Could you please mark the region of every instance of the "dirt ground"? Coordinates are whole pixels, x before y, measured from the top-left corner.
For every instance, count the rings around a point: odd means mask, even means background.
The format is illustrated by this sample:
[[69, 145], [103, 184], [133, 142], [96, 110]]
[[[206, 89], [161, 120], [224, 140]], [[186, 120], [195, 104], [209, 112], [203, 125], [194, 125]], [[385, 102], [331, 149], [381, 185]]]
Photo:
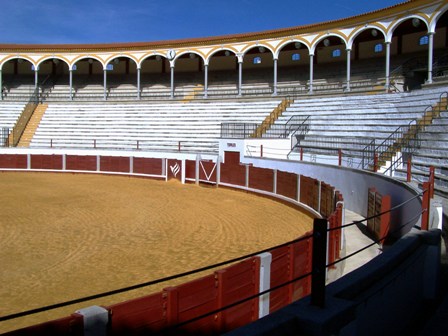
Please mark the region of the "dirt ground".
[[[295, 239], [312, 228], [312, 218], [284, 204], [243, 192], [221, 188], [182, 184], [173, 180], [169, 182], [117, 176], [3, 172], [0, 176], [0, 315], [6, 315], [133, 285], [219, 262]], [[167, 283], [10, 321], [0, 323], [0, 333], [64, 316], [91, 305], [107, 305], [158, 291], [168, 286], [188, 281], [184, 278], [175, 282]]]

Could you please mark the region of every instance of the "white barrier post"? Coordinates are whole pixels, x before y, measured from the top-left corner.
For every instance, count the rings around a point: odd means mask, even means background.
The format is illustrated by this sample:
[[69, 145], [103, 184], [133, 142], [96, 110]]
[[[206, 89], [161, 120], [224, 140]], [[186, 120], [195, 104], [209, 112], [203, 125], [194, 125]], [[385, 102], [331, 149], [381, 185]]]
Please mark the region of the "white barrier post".
[[[270, 289], [270, 278], [271, 270], [272, 254], [267, 252], [257, 255], [260, 259], [260, 282], [259, 291], [260, 293], [269, 289]], [[269, 314], [270, 306], [270, 293], [266, 293], [259, 297], [259, 319]]]

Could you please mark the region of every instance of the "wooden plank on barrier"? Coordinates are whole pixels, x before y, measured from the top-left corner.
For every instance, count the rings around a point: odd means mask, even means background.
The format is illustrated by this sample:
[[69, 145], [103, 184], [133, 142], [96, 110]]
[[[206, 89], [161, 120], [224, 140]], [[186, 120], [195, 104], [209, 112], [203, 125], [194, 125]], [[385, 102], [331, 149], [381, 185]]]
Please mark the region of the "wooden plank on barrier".
[[249, 188], [267, 191], [268, 192], [273, 192], [274, 178], [274, 173], [272, 169], [253, 167], [249, 167]]
[[97, 169], [97, 157], [95, 156], [85, 156], [71, 155], [67, 155], [66, 158], [66, 170], [81, 171], [96, 171]]
[[368, 201], [367, 212], [367, 216], [369, 219], [367, 221], [367, 227], [369, 231], [374, 232], [375, 230], [375, 223], [374, 218], [369, 218], [374, 216], [375, 214], [375, 205], [376, 189], [374, 188], [369, 188], [368, 191]]
[[[311, 243], [313, 239], [309, 238], [293, 244], [292, 249], [292, 278], [296, 279], [310, 272], [311, 270]], [[291, 301], [293, 302], [298, 300], [310, 294], [311, 288], [311, 274], [309, 276], [294, 282], [292, 286], [292, 292]], [[311, 234], [308, 233], [304, 235]]]
[[107, 307], [111, 314], [110, 336], [127, 335], [133, 336], [136, 335], [145, 335], [149, 333], [160, 331], [167, 326], [167, 320], [164, 307], [164, 302], [163, 293], [161, 292], [155, 294], [138, 298], [120, 303]]
[[277, 171], [277, 194], [280, 195], [290, 198], [295, 200], [297, 195], [297, 175], [294, 173], [285, 172], [281, 171]]
[[[196, 318], [206, 314], [218, 308], [218, 288], [217, 288], [214, 274], [197, 279], [175, 287], [177, 294], [177, 301], [176, 305], [177, 309], [177, 323], [185, 322]], [[218, 327], [217, 318], [213, 315], [208, 315], [203, 318], [187, 324], [176, 330], [177, 331], [188, 331], [195, 332], [199, 334], [209, 334], [216, 333]]]
[[114, 172], [129, 173], [130, 171], [130, 161], [128, 157], [124, 157], [104, 156], [100, 156], [100, 163], [101, 171], [106, 172]]
[[11, 169], [26, 169], [27, 167], [27, 155], [17, 154], [19, 155], [13, 154], [2, 154], [4, 155], [0, 155], [0, 168]]
[[84, 335], [83, 318], [80, 314], [73, 314], [72, 315], [59, 319], [50, 321], [40, 324], [28, 327], [5, 333], [5, 335], [12, 336], [58, 336], [63, 335], [82, 336]]
[[[165, 159], [157, 158], [146, 158], [134, 157], [134, 173], [139, 174], [152, 175], [161, 176], [162, 174], [163, 160]], [[165, 173], [164, 171], [163, 174]]]
[[63, 156], [61, 155], [43, 155], [31, 154], [31, 169], [41, 169], [58, 170], [62, 170], [63, 162]]
[[[291, 246], [286, 246], [278, 248], [271, 251], [272, 256], [271, 269], [271, 288], [284, 284], [292, 279], [291, 266], [292, 261], [291, 250]], [[287, 285], [270, 292], [270, 311], [271, 313], [289, 304], [291, 300], [292, 292], [289, 285]]]
[[[224, 307], [233, 304], [246, 298], [259, 293], [260, 261], [258, 257], [253, 257], [219, 271], [215, 272], [218, 283], [218, 301], [219, 307]], [[259, 305], [259, 299], [255, 298], [225, 310], [218, 314], [217, 318], [221, 333], [240, 327], [258, 319]]]

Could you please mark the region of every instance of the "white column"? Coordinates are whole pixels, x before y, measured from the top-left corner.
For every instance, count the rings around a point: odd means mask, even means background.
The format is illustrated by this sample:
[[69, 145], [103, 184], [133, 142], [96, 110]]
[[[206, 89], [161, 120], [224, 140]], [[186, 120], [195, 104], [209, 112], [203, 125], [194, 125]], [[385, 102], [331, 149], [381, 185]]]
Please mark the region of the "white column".
[[309, 93], [312, 94], [313, 92], [313, 56], [315, 55], [311, 54], [310, 55], [310, 71], [309, 88]]
[[273, 94], [274, 96], [277, 95], [277, 65], [278, 61], [275, 57], [274, 60], [274, 77], [273, 90]]
[[2, 71], [0, 68], [0, 100], [3, 100], [3, 94], [2, 79]]
[[35, 89], [39, 88], [38, 87], [38, 68], [35, 68]]
[[70, 69], [69, 72], [69, 86], [70, 84], [69, 93], [69, 99], [72, 100], [73, 100], [73, 69]]
[[429, 39], [428, 50], [428, 72], [427, 83], [430, 84], [432, 83], [432, 79], [433, 63], [433, 38], [434, 34], [435, 33], [431, 32], [429, 33], [428, 34]]
[[103, 99], [106, 100], [107, 100], [107, 71], [105, 68], [103, 72], [104, 73], [103, 75], [104, 95]]
[[238, 60], [239, 67], [238, 84], [238, 96], [242, 96], [242, 60]]
[[208, 65], [206, 64], [204, 64], [204, 98], [207, 98], [208, 96]]
[[390, 88], [390, 42], [386, 42], [386, 66], [385, 73], [386, 79], [385, 86], [386, 92], [389, 92]]
[[139, 68], [137, 68], [137, 99], [140, 100], [141, 96], [141, 82], [140, 84], [141, 78], [141, 69]]
[[174, 64], [171, 63], [170, 67], [171, 71], [171, 85], [170, 96], [172, 100], [174, 97]]
[[347, 84], [346, 91], [350, 91], [350, 81], [351, 75], [350, 77], [351, 69], [351, 50], [349, 49], [347, 49]]
[[[270, 253], [263, 253], [258, 255], [260, 261], [259, 292], [263, 292], [269, 290], [271, 287], [270, 280], [271, 276], [271, 272], [272, 254]], [[270, 292], [260, 296], [259, 301], [259, 319], [269, 314], [270, 306]]]

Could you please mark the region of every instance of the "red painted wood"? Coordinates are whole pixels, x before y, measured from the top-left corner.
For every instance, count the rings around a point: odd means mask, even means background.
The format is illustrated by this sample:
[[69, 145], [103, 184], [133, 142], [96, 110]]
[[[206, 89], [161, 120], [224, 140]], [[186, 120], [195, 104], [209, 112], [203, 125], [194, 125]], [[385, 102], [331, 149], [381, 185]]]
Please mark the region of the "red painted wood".
[[[214, 274], [197, 279], [175, 287], [171, 287], [164, 290], [167, 294], [167, 316], [169, 320], [169, 324], [173, 326], [179, 323], [187, 322], [191, 320], [202, 316], [218, 308], [218, 291]], [[176, 329], [174, 334], [185, 332], [195, 332], [199, 334], [214, 334], [218, 332], [218, 324], [215, 315], [209, 315], [197, 320], [186, 324]]]
[[251, 166], [249, 168], [249, 187], [260, 190], [271, 192], [273, 192], [274, 178], [274, 173], [273, 169], [259, 168]]
[[63, 162], [62, 163], [63, 158], [62, 155], [38, 155], [32, 154], [31, 157], [31, 169], [45, 169], [58, 170], [62, 170]]
[[195, 179], [196, 177], [196, 160], [186, 160], [185, 163], [186, 164], [185, 171], [185, 178], [188, 179]]
[[161, 292], [155, 294], [138, 298], [113, 305], [106, 308], [111, 312], [110, 336], [128, 335], [132, 336], [137, 335], [147, 335], [148, 333], [160, 331], [167, 326], [167, 320], [165, 314], [163, 293]]
[[163, 165], [163, 159], [155, 158], [139, 158], [135, 157], [133, 163], [133, 169], [134, 173], [139, 174], [155, 175], [160, 176], [164, 175], [165, 173], [166, 172], [162, 171]]
[[217, 164], [211, 161], [206, 161], [202, 160], [199, 164], [199, 176], [200, 180], [206, 181], [209, 182], [216, 183], [217, 179]]
[[221, 179], [220, 177], [221, 182], [226, 183], [242, 186], [245, 186], [246, 176], [246, 168], [244, 165], [229, 163], [231, 162], [226, 162], [225, 164], [221, 164]]
[[20, 329], [2, 334], [6, 336], [56, 336], [65, 335], [82, 336], [84, 335], [83, 324], [83, 317], [78, 314], [72, 314], [72, 315], [59, 319], [50, 321], [40, 324]]
[[296, 198], [297, 200], [297, 175], [293, 173], [278, 171], [277, 174], [277, 194], [285, 196], [295, 200]]
[[[237, 302], [253, 295], [259, 293], [259, 286], [260, 258], [254, 257], [229, 267], [224, 270], [216, 272], [218, 283], [218, 287], [219, 297], [218, 301], [220, 308]], [[218, 319], [221, 332], [229, 331], [249, 323], [258, 319], [259, 299], [257, 298], [245, 302], [223, 311], [219, 314]]]
[[309, 206], [315, 210], [318, 210], [318, 194], [319, 182], [316, 180], [312, 178], [304, 176], [300, 176], [300, 202], [301, 202]]
[[96, 171], [97, 169], [97, 157], [95, 156], [83, 156], [71, 155], [67, 155], [66, 158], [66, 169], [68, 170], [83, 171]]
[[172, 179], [173, 178], [178, 180], [181, 181], [182, 175], [182, 161], [180, 160], [168, 159], [167, 162], [168, 167], [167, 168], [168, 179]]
[[129, 173], [130, 171], [130, 158], [126, 157], [125, 157], [100, 156], [100, 170], [104, 172], [114, 172]]
[[2, 154], [1, 156], [0, 154], [0, 168], [13, 169], [26, 169], [27, 167], [27, 155], [6, 154]]
[[[271, 251], [272, 255], [271, 272], [271, 276], [270, 280], [271, 288], [282, 285], [286, 283], [292, 279], [291, 266], [291, 261], [292, 257], [291, 252], [291, 246], [286, 246], [284, 247], [278, 248]], [[285, 285], [280, 288], [270, 292], [270, 311], [271, 313], [287, 305], [290, 301], [290, 290], [289, 285]]]

